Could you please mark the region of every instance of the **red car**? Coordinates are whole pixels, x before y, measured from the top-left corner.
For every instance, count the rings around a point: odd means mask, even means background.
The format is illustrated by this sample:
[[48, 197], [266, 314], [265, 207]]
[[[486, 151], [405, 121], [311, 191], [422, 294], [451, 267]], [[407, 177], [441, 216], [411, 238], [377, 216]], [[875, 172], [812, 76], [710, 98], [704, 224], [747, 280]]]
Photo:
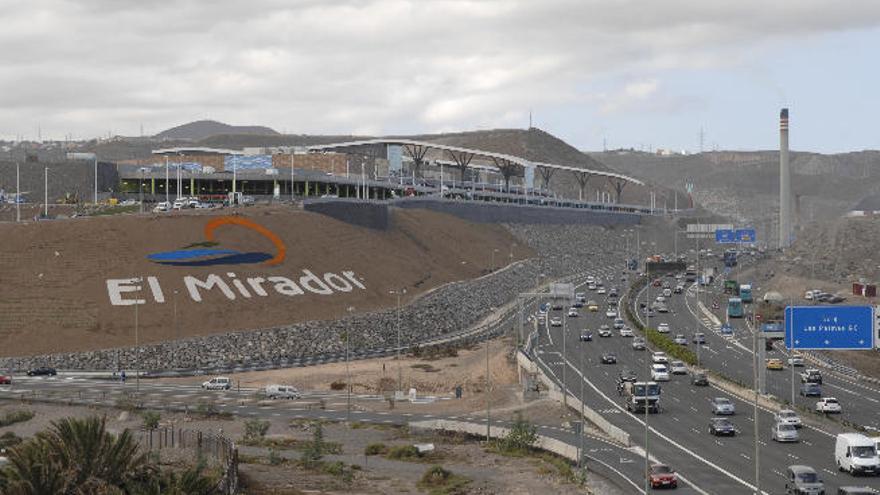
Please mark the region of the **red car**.
[[0, 385], [11, 385], [12, 383], [12, 377], [10, 376], [4, 375], [0, 375]]
[[649, 474], [649, 480], [652, 488], [668, 487], [669, 488], [677, 488], [677, 475], [671, 467], [661, 464], [656, 464], [651, 466]]

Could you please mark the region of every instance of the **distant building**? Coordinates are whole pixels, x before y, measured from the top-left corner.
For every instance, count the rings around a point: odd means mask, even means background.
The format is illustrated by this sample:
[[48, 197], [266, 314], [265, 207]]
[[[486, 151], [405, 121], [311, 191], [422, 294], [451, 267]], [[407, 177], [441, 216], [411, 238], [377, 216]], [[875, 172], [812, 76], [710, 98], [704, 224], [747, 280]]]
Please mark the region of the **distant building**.
[[850, 217], [856, 217], [880, 215], [880, 195], [872, 195], [864, 198], [857, 203], [845, 216]]

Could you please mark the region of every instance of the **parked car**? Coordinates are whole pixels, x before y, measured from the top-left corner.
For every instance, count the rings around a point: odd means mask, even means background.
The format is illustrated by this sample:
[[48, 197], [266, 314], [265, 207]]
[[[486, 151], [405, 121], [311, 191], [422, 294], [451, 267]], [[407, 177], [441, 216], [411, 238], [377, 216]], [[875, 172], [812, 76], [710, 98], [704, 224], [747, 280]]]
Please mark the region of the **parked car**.
[[616, 364], [617, 362], [617, 358], [615, 353], [608, 351], [610, 352], [604, 352], [601, 357], [601, 360], [602, 364]]
[[691, 375], [691, 384], [695, 386], [708, 386], [709, 384], [708, 378], [706, 374], [702, 372], [696, 372]]
[[11, 385], [12, 383], [12, 377], [9, 375], [0, 375], [0, 385]]
[[286, 385], [271, 384], [266, 386], [265, 391], [266, 396], [270, 399], [299, 399], [301, 396], [300, 392], [294, 387]]
[[27, 376], [56, 376], [57, 372], [54, 368], [50, 367], [38, 367], [30, 369], [26, 372]]
[[710, 419], [708, 431], [710, 435], [719, 436], [735, 436], [737, 432], [736, 428], [729, 419], [720, 417], [714, 417]]
[[657, 327], [657, 331], [660, 333], [669, 333], [670, 329], [669, 324], [664, 322], [665, 323], [659, 323]]
[[688, 369], [684, 362], [677, 360], [671, 362], [670, 367], [670, 372], [673, 374], [688, 374]]
[[717, 397], [712, 399], [710, 403], [711, 407], [712, 413], [716, 415], [731, 415], [735, 414], [735, 406], [733, 402], [726, 398], [722, 397]]
[[585, 330], [580, 333], [579, 341], [592, 341], [593, 337], [593, 333], [587, 330]]
[[783, 409], [778, 412], [774, 413], [774, 422], [780, 424], [784, 424], [793, 426], [799, 429], [802, 425], [801, 419], [795, 411], [788, 409]]
[[781, 423], [774, 423], [771, 427], [771, 440], [779, 442], [799, 442], [799, 436], [797, 428], [792, 425]]
[[652, 488], [659, 488], [664, 487], [673, 488], [677, 488], [677, 476], [674, 470], [667, 465], [661, 464], [655, 464], [651, 466], [648, 474], [649, 482]]
[[227, 390], [231, 389], [232, 383], [231, 379], [227, 377], [215, 377], [210, 380], [206, 381], [202, 383], [201, 387], [206, 390]]
[[166, 212], [170, 210], [172, 205], [168, 202], [164, 202], [164, 201], [156, 204], [152, 210], [154, 212]]
[[801, 385], [799, 393], [805, 397], [817, 397], [821, 396], [821, 386], [816, 383], [805, 383]]
[[839, 402], [836, 398], [830, 397], [820, 399], [816, 404], [815, 407], [816, 412], [830, 414], [837, 414], [842, 412], [841, 406]]
[[803, 465], [792, 465], [787, 468], [785, 478], [786, 476], [785, 493], [788, 495], [824, 495], [825, 493], [823, 480], [818, 475], [816, 471], [811, 467]]

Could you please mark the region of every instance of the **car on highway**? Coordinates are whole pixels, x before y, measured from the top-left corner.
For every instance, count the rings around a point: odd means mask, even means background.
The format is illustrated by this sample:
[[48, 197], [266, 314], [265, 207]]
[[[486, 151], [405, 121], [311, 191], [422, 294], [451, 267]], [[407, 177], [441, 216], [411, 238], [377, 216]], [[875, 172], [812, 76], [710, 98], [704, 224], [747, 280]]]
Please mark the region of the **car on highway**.
[[562, 318], [558, 317], [553, 317], [551, 318], [550, 319], [550, 326], [553, 327], [561, 327], [563, 322], [562, 323]]
[[581, 292], [577, 292], [579, 293], [576, 293], [575, 297], [578, 302], [585, 303], [586, 301], [586, 297], [585, 293]]
[[774, 423], [771, 427], [771, 440], [779, 442], [799, 442], [799, 436], [797, 428], [792, 425], [781, 423]]
[[700, 372], [694, 372], [691, 376], [691, 384], [695, 386], [708, 386], [709, 382], [706, 373]]
[[801, 396], [808, 397], [821, 397], [821, 386], [816, 383], [805, 383], [801, 385], [799, 392]]
[[822, 384], [822, 375], [820, 370], [813, 368], [809, 368], [800, 373], [800, 378], [802, 383], [811, 383]]
[[695, 332], [692, 338], [692, 342], [699, 345], [703, 345], [706, 344], [706, 338], [704, 333], [700, 332]]
[[684, 362], [679, 360], [675, 360], [670, 363], [669, 369], [672, 374], [688, 374], [688, 369]]
[[227, 377], [215, 377], [211, 379], [202, 383], [201, 387], [206, 390], [227, 390], [231, 389], [232, 385], [232, 380]]
[[606, 311], [606, 317], [612, 319], [616, 319], [618, 315], [616, 309], [613, 307], [609, 307]]
[[611, 287], [608, 291], [608, 297], [617, 297], [619, 296], [619, 292], [617, 288], [615, 287]]
[[49, 367], [37, 367], [30, 369], [26, 372], [27, 376], [56, 376], [57, 372], [55, 368]]
[[625, 326], [621, 328], [619, 332], [621, 337], [625, 337], [630, 338], [634, 337], [634, 334], [631, 328]]
[[734, 329], [730, 323], [723, 323], [720, 328], [720, 333], [723, 335], [731, 335], [734, 333]]
[[622, 368], [618, 375], [618, 382], [622, 383], [627, 382], [635, 383], [637, 380], [637, 376], [636, 372], [628, 368]]
[[814, 290], [809, 290], [805, 292], [804, 299], [812, 301], [813, 300], [819, 295], [823, 293], [824, 292], [818, 289], [812, 289]]
[[802, 425], [801, 419], [795, 411], [788, 409], [784, 409], [774, 413], [774, 422], [780, 424], [784, 424], [793, 426], [799, 429]]
[[670, 311], [669, 310], [668, 306], [662, 303], [658, 303], [656, 306], [655, 310], [659, 313], [667, 313]]
[[652, 488], [660, 488], [664, 487], [673, 488], [677, 488], [677, 476], [674, 470], [670, 466], [663, 464], [655, 464], [650, 467], [648, 475], [649, 482]]
[[607, 290], [603, 287], [598, 287], [596, 292], [598, 293], [596, 294], [606, 294], [607, 292]]
[[771, 370], [783, 370], [784, 368], [782, 359], [776, 358], [770, 358], [766, 360], [766, 369]]
[[853, 475], [860, 474], [877, 474], [880, 469], [880, 459], [878, 459], [877, 448], [874, 439], [859, 433], [841, 433], [836, 436], [835, 449], [835, 459], [838, 469], [842, 471], [848, 472]]
[[678, 294], [682, 293], [684, 289], [684, 287], [682, 284], [677, 284], [673, 290], [673, 293]]
[[786, 477], [785, 491], [786, 495], [825, 495], [825, 492], [823, 480], [819, 477], [815, 469], [805, 465], [790, 465], [786, 470], [785, 479]]
[[648, 317], [651, 318], [655, 316], [656, 316], [657, 312], [653, 308], [649, 308], [647, 307], [643, 309], [643, 313]]
[[633, 339], [631, 346], [632, 346], [633, 350], [639, 350], [643, 351], [646, 350], [646, 343], [644, 339], [640, 337], [638, 337]]
[[660, 333], [668, 333], [670, 332], [670, 328], [668, 323], [662, 322], [664, 323], [659, 323], [657, 327], [657, 331]]
[[265, 387], [265, 394], [268, 399], [297, 399], [301, 398], [300, 392], [294, 387], [286, 385], [270, 384]]
[[662, 295], [655, 297], [655, 302], [660, 303], [665, 303], [667, 298]]
[[837, 495], [877, 495], [878, 492], [870, 487], [866, 486], [859, 487], [855, 486], [843, 486], [838, 488]]
[[625, 322], [622, 318], [616, 317], [613, 323], [613, 327], [616, 329], [620, 329], [624, 328], [625, 324]]
[[652, 364], [651, 369], [651, 380], [656, 382], [663, 381], [669, 381], [670, 377], [669, 370], [665, 364]]
[[587, 307], [590, 312], [598, 312], [599, 308], [598, 302], [591, 300], [587, 303]]
[[819, 413], [834, 414], [838, 414], [842, 412], [841, 406], [839, 402], [836, 398], [830, 397], [820, 399], [815, 406], [815, 411]]
[[714, 417], [710, 419], [708, 431], [712, 436], [736, 436], [737, 430], [734, 425], [729, 419], [720, 417]]
[[551, 309], [555, 311], [562, 310], [563, 308], [562, 302], [554, 301], [551, 306]]
[[594, 283], [589, 283], [588, 286], [588, 290], [594, 291], [597, 290], [597, 285]]
[[606, 351], [608, 352], [604, 352], [601, 356], [601, 363], [604, 364], [616, 364], [617, 362], [617, 358], [615, 353], [614, 352]]
[[710, 406], [713, 414], [718, 415], [731, 415], [735, 414], [735, 406], [733, 402], [726, 398], [722, 397], [715, 397], [710, 402]]
[[576, 299], [572, 305], [573, 308], [583, 308], [585, 303], [579, 299]]
[[571, 307], [568, 311], [567, 316], [571, 318], [574, 318], [579, 316], [578, 311], [578, 309], [574, 307]]
[[668, 299], [669, 298], [671, 297], [673, 293], [672, 289], [668, 288], [665, 288], [662, 293], [663, 297]]
[[656, 351], [652, 353], [652, 363], [659, 364], [667, 364], [669, 360], [665, 352], [661, 351]]
[[805, 365], [805, 361], [803, 357], [799, 355], [796, 355], [789, 357], [787, 361], [789, 365], [796, 367], [804, 367]]
[[593, 337], [593, 333], [587, 330], [583, 330], [580, 334], [579, 339], [581, 341], [592, 341]]
[[11, 385], [12, 383], [12, 376], [8, 375], [0, 375], [0, 385]]
[[598, 333], [600, 337], [612, 337], [613, 334], [611, 328], [606, 325], [603, 325], [599, 328]]
[[682, 345], [687, 345], [688, 343], [687, 339], [684, 334], [677, 334], [673, 337], [673, 341], [675, 344]]

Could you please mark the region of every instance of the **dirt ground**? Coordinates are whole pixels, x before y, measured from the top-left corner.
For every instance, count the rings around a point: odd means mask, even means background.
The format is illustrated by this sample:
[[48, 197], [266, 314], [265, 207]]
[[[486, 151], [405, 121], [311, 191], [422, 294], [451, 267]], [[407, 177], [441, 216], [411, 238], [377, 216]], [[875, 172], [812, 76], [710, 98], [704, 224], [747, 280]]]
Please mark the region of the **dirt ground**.
[[[491, 264], [494, 250], [505, 254], [504, 258], [516, 260], [534, 255], [500, 226], [474, 224], [447, 215], [421, 210], [393, 210], [391, 228], [385, 231], [362, 228], [321, 215], [276, 205], [236, 209], [239, 215], [273, 232], [286, 246], [286, 258], [279, 264], [254, 263], [212, 266], [176, 266], [159, 264], [146, 259], [151, 254], [189, 247], [205, 241], [205, 227], [209, 219], [232, 214], [231, 210], [177, 212], [160, 215], [123, 215], [21, 223], [0, 223], [3, 248], [0, 252], [0, 340], [0, 357], [134, 345], [136, 320], [140, 343], [237, 330], [264, 328], [304, 321], [339, 318], [352, 306], [355, 313], [393, 307], [398, 303], [391, 290], [407, 288], [404, 303], [441, 284], [480, 276]], [[211, 273], [232, 284], [231, 278], [283, 276], [298, 281], [305, 269], [318, 274], [352, 271], [366, 288], [326, 295], [313, 294], [281, 295], [268, 283], [266, 296], [226, 298], [218, 289], [204, 290], [200, 303], [190, 297], [183, 280], [188, 274], [204, 281]], [[219, 248], [275, 255], [279, 249], [270, 241], [246, 227], [224, 226], [215, 231]], [[107, 280], [155, 276], [164, 300], [160, 303], [155, 290], [146, 288], [140, 293], [147, 303], [137, 306], [110, 305]], [[133, 300], [133, 292], [122, 296]]]
[[[589, 474], [586, 486], [580, 487], [562, 475], [554, 464], [535, 457], [508, 457], [490, 452], [478, 441], [459, 436], [438, 434], [411, 434], [407, 428], [367, 425], [356, 423], [350, 427], [334, 423], [323, 423], [325, 440], [342, 445], [341, 453], [325, 455], [324, 461], [356, 465], [353, 479], [349, 484], [339, 476], [300, 466], [295, 461], [300, 458], [303, 444], [313, 438], [314, 422], [271, 419], [266, 438], [276, 444], [275, 453], [282, 461], [276, 465], [270, 464], [268, 444], [244, 445], [245, 420], [241, 419], [200, 419], [180, 414], [162, 412], [160, 428], [167, 426], [207, 432], [219, 432], [239, 443], [240, 471], [245, 493], [254, 494], [356, 493], [371, 494], [402, 493], [426, 493], [417, 484], [425, 472], [433, 465], [440, 465], [455, 474], [469, 480], [462, 493], [497, 494], [529, 494], [540, 493], [616, 495], [623, 492], [607, 480]], [[49, 427], [52, 421], [67, 417], [85, 417], [93, 415], [105, 415], [111, 432], [139, 429], [142, 421], [140, 415], [109, 408], [105, 409], [76, 406], [62, 408], [51, 404], [22, 404], [0, 400], [0, 415], [15, 410], [28, 410], [35, 413], [34, 419], [0, 429], [0, 436], [10, 430], [23, 439]], [[390, 448], [418, 443], [434, 443], [436, 452], [422, 458], [408, 461], [364, 455], [366, 445], [381, 443]], [[180, 465], [192, 459], [185, 450], [163, 449], [160, 454], [160, 463]]]

